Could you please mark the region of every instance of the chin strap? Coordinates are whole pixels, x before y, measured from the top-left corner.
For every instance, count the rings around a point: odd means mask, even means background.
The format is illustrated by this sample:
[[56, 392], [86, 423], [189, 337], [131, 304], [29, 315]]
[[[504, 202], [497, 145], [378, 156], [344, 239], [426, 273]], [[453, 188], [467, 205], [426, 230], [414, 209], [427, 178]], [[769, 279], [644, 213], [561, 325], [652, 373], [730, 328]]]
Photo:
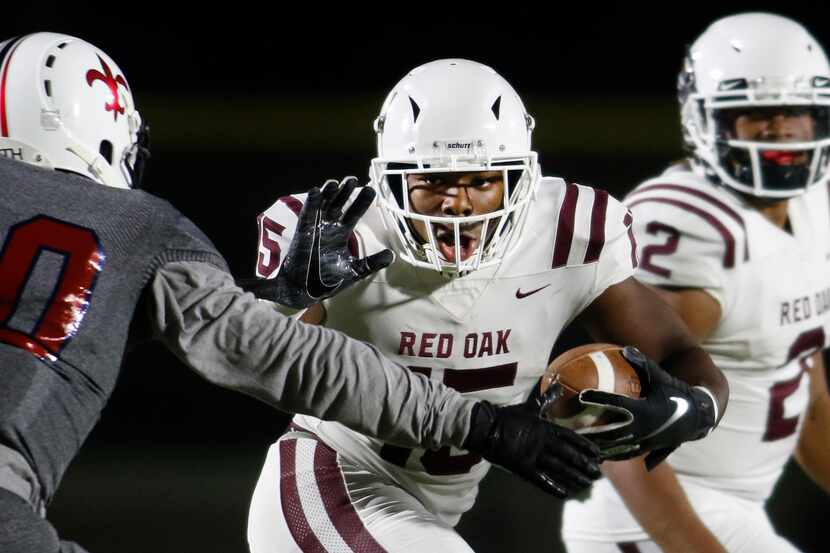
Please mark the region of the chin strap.
[[102, 184], [118, 188], [130, 188], [127, 184], [114, 173], [115, 169], [99, 154], [95, 155], [91, 155], [89, 151], [77, 144], [64, 148], [69, 152], [76, 156], [85, 163], [88, 174], [95, 180]]

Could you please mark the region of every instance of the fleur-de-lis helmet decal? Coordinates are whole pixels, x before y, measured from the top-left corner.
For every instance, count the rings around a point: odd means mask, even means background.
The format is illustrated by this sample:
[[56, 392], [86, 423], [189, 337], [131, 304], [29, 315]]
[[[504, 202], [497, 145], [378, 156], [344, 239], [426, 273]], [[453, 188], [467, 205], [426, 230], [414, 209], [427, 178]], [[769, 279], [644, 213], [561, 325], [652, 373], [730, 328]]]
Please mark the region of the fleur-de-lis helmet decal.
[[118, 90], [119, 83], [128, 90], [130, 90], [123, 76], [119, 74], [114, 77], [110, 68], [106, 62], [98, 54], [97, 56], [104, 73], [95, 69], [87, 70], [86, 77], [87, 84], [91, 87], [95, 81], [100, 80], [109, 88], [113, 99], [112, 103], [105, 103], [105, 110], [113, 112], [114, 120], [117, 120], [118, 114], [124, 115], [125, 111], [125, 107], [121, 105]]

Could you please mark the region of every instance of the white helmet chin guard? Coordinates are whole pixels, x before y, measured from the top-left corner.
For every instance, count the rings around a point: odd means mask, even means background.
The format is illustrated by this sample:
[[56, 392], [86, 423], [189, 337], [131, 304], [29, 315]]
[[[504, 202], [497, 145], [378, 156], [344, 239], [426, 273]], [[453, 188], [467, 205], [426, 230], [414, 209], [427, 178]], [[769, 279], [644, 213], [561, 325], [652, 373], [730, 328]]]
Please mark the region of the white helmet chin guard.
[[[820, 45], [801, 25], [787, 18], [765, 13], [748, 13], [723, 18], [712, 24], [691, 46], [678, 80], [678, 90], [684, 139], [697, 161], [710, 177], [742, 193], [765, 198], [789, 198], [804, 192], [808, 187], [827, 182], [830, 147], [830, 65]], [[754, 113], [761, 116], [774, 114], [807, 115], [812, 118], [814, 131], [812, 139], [806, 141], [778, 140], [770, 141], [736, 139], [734, 127], [737, 115]]]
[[[531, 135], [535, 121], [527, 113], [521, 100], [509, 83], [491, 68], [475, 62], [459, 59], [447, 59], [430, 62], [414, 69], [395, 86], [387, 97], [375, 124], [378, 152], [370, 167], [371, 184], [376, 188], [386, 229], [394, 236], [398, 255], [410, 264], [451, 274], [462, 274], [479, 268], [497, 264], [516, 243], [535, 192], [539, 176], [537, 154], [531, 150]], [[505, 187], [502, 205], [494, 212], [469, 216], [439, 216], [418, 214], [411, 206], [407, 180], [407, 174], [466, 172], [501, 171]], [[453, 230], [454, 260], [443, 255], [436, 239], [437, 227]], [[462, 232], [466, 228], [481, 226], [480, 239], [472, 252], [461, 255]], [[428, 235], [426, 241], [414, 230], [412, 222], [420, 222]]]
[[23, 36], [0, 43], [0, 155], [44, 167], [77, 173], [103, 184], [120, 188], [138, 188], [145, 162], [149, 156], [147, 131], [135, 106], [132, 94], [121, 70], [107, 54], [81, 39], [61, 34], [43, 32]]

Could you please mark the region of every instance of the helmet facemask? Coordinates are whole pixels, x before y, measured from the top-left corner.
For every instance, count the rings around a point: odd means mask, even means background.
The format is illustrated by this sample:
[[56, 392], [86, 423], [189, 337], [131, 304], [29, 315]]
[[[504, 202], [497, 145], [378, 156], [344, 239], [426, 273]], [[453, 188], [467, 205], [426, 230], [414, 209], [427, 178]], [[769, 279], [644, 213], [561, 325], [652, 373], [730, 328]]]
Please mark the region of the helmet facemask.
[[142, 120], [136, 132], [136, 140], [124, 153], [124, 158], [121, 164], [122, 168], [127, 173], [129, 180], [132, 189], [140, 189], [146, 174], [148, 162], [151, 157], [150, 150], [150, 127]]
[[[477, 269], [497, 264], [512, 248], [520, 231], [528, 205], [535, 195], [538, 172], [536, 154], [531, 152], [523, 156], [450, 155], [424, 159], [395, 161], [378, 158], [371, 163], [372, 181], [377, 185], [379, 202], [387, 228], [397, 239], [401, 258], [416, 266], [453, 274], [464, 274]], [[491, 212], [462, 216], [438, 216], [419, 213], [412, 205], [408, 176], [453, 173], [478, 173], [500, 171], [503, 190], [501, 205]], [[449, 243], [455, 250], [449, 255], [442, 253], [442, 241], [445, 249]]]
[[[760, 88], [738, 90], [734, 88], [727, 92], [704, 98], [692, 94], [683, 107], [684, 127], [693, 129], [686, 134], [691, 140], [693, 150], [712, 168], [723, 183], [741, 192], [755, 196], [773, 198], [787, 198], [800, 194], [810, 187], [826, 180], [828, 163], [830, 159], [830, 88], [823, 90], [774, 89], [766, 91]], [[747, 114], [772, 117], [782, 113], [785, 117], [807, 116], [812, 122], [813, 130], [812, 138], [803, 140], [741, 140], [736, 135], [735, 125], [738, 117]]]

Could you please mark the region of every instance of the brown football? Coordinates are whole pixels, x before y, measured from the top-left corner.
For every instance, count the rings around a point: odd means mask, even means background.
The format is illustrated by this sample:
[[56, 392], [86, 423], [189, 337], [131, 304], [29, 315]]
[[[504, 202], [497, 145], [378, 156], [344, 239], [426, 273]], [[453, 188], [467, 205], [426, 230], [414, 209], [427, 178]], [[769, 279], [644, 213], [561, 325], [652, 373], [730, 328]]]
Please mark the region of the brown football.
[[588, 428], [601, 426], [615, 422], [617, 415], [599, 407], [582, 405], [578, 400], [579, 391], [593, 389], [639, 398], [641, 391], [640, 381], [634, 369], [622, 355], [622, 346], [604, 343], [592, 343], [566, 351], [551, 362], [541, 382], [541, 389], [543, 393], [556, 381], [560, 386], [560, 395], [543, 414], [557, 424], [579, 431], [587, 432]]

